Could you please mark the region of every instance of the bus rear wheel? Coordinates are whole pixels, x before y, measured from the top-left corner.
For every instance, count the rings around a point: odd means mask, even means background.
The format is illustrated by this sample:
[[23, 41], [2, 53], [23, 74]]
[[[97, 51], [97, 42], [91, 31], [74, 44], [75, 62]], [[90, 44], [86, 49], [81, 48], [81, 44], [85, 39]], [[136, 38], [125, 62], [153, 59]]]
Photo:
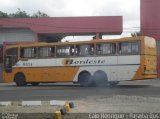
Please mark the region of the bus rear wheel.
[[108, 79], [106, 73], [103, 71], [99, 70], [95, 72], [93, 76], [93, 79], [96, 86], [101, 87], [102, 86], [103, 87], [107, 86], [108, 82]]
[[18, 73], [18, 75], [17, 73], [14, 79], [15, 82], [17, 86], [26, 86], [27, 84], [25, 78], [25, 77], [22, 73]]
[[83, 72], [79, 74], [78, 79], [79, 84], [84, 87], [92, 86], [93, 82], [92, 76], [87, 72]]

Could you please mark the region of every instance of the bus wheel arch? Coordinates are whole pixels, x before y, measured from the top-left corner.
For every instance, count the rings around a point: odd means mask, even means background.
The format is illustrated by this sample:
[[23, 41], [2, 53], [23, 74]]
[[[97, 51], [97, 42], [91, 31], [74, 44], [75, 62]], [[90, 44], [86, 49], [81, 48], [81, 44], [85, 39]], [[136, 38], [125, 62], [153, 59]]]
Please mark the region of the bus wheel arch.
[[23, 86], [27, 85], [26, 80], [26, 78], [24, 74], [25, 73], [19, 72], [15, 74], [14, 78], [14, 82], [15, 82], [17, 86]]
[[91, 74], [87, 71], [83, 71], [79, 73], [78, 78], [78, 82], [81, 86], [85, 87], [90, 86], [92, 86], [93, 82], [93, 78]]

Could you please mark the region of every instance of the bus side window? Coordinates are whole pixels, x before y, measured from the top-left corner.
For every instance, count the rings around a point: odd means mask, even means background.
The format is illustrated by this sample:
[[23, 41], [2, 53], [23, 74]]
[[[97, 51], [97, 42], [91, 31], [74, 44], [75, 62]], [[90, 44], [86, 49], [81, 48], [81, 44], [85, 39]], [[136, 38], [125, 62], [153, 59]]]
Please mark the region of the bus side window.
[[122, 50], [121, 43], [118, 43], [118, 54], [122, 54]]
[[103, 44], [105, 43], [101, 44], [103, 43], [99, 44], [96, 45], [97, 49], [97, 55], [111, 55], [116, 54], [116, 44], [114, 43], [109, 43]]
[[36, 58], [37, 56], [37, 49], [38, 48], [34, 47], [32, 49], [32, 58]]
[[130, 50], [128, 42], [121, 42], [123, 43], [119, 43], [119, 53], [122, 54], [127, 54], [131, 51]]
[[50, 47], [39, 47], [38, 50], [38, 56], [43, 58], [44, 57], [50, 57], [51, 55]]
[[75, 52], [76, 56], [84, 56], [93, 55], [94, 53], [94, 44], [90, 44], [88, 45], [89, 44], [85, 44], [83, 45], [77, 45], [75, 49], [76, 49]]
[[136, 41], [131, 43], [132, 47], [132, 54], [139, 54], [139, 43], [140, 42]]
[[95, 51], [94, 46], [95, 45], [90, 45], [89, 50], [89, 54], [92, 55], [94, 54], [94, 49]]
[[102, 44], [97, 44], [96, 47], [96, 51], [97, 49], [96, 53], [97, 55], [101, 55], [102, 54], [101, 45]]
[[70, 46], [70, 56], [74, 56], [75, 54], [75, 50], [74, 46]]
[[80, 53], [80, 49], [79, 45], [76, 45], [75, 48], [75, 55], [78, 56], [82, 53]]
[[56, 50], [57, 52], [56, 53], [57, 57], [65, 57], [63, 56], [67, 57], [74, 56], [74, 46], [72, 45], [73, 46], [66, 45], [68, 46], [57, 46]]
[[12, 59], [12, 64], [15, 65], [17, 63], [18, 59], [18, 48], [10, 48], [12, 49], [8, 49], [6, 52], [6, 55], [12, 56], [12, 58], [11, 61]]
[[55, 57], [55, 47], [51, 47], [50, 50], [50, 55], [51, 57]]
[[119, 43], [119, 54], [138, 54], [139, 52], [139, 42], [138, 41], [135, 41], [131, 42], [123, 42]]
[[20, 57], [22, 58], [26, 57], [24, 55], [24, 48], [21, 48], [20, 51]]
[[21, 57], [22, 58], [33, 58], [37, 57], [37, 51], [36, 47], [31, 47], [33, 48], [21, 48], [20, 52], [21, 51], [21, 53], [20, 53], [21, 55], [20, 54]]

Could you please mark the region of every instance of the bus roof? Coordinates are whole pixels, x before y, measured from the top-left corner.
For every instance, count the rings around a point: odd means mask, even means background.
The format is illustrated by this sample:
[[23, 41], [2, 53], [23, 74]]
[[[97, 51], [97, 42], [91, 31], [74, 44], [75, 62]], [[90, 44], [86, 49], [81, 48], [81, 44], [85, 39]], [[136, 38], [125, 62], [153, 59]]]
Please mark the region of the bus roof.
[[111, 43], [117, 41], [115, 42], [126, 41], [141, 40], [145, 37], [143, 36], [139, 36], [137, 37], [126, 37], [118, 39], [97, 39], [88, 41], [84, 41], [70, 42], [60, 42], [50, 43], [40, 42], [25, 44], [20, 44], [7, 46], [7, 47], [6, 49], [18, 47], [28, 47], [43, 46], [60, 46], [67, 45], [71, 45], [78, 44], [76, 45], [80, 44], [78, 45], [83, 44], [90, 44], [94, 43], [92, 44], [97, 43], [103, 43], [107, 42], [105, 43], [109, 42]]

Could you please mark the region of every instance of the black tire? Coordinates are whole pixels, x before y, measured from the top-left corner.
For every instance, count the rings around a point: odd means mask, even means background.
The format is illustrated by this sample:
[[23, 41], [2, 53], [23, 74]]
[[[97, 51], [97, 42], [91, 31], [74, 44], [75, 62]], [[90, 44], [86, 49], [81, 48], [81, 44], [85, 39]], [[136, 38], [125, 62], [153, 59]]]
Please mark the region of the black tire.
[[79, 84], [84, 87], [92, 86], [93, 82], [93, 79], [91, 75], [87, 72], [83, 72], [79, 74], [78, 79]]
[[20, 73], [18, 73], [17, 75], [16, 73], [14, 80], [17, 86], [26, 86], [27, 85], [24, 74]]
[[34, 82], [30, 84], [33, 86], [38, 86], [40, 84], [38, 82]]
[[93, 76], [93, 78], [95, 85], [99, 87], [100, 85], [100, 87], [103, 86], [107, 86], [108, 84], [108, 79], [106, 73], [104, 71], [98, 70], [100, 71], [96, 71]]

